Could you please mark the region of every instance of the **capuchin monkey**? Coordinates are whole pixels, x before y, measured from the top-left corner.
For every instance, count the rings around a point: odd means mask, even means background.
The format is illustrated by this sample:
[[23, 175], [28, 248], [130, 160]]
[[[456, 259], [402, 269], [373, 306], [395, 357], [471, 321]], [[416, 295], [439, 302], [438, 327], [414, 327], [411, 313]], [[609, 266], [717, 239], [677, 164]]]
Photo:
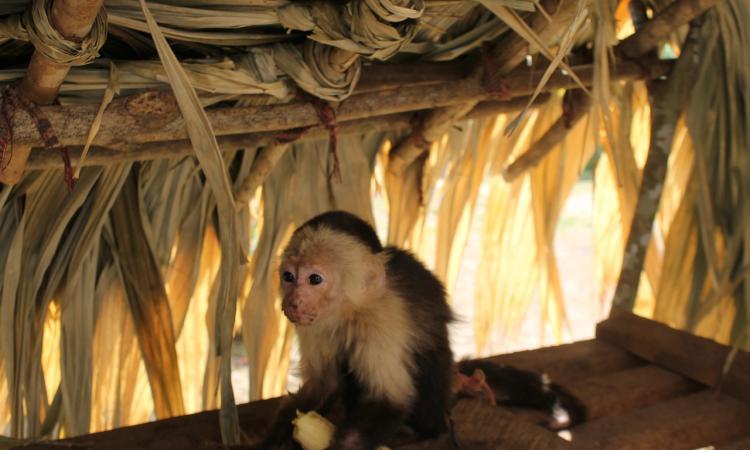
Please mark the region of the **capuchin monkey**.
[[[325, 416], [337, 409], [342, 412], [330, 450], [369, 450], [390, 442], [402, 426], [406, 425], [422, 438], [434, 437], [449, 430], [451, 409], [456, 389], [453, 357], [448, 338], [448, 325], [453, 319], [442, 283], [409, 252], [393, 247], [383, 247], [375, 231], [367, 222], [349, 213], [334, 210], [315, 217], [296, 229], [283, 253], [280, 269], [280, 287], [283, 313], [295, 326], [298, 337], [303, 384], [299, 391], [285, 399], [269, 432], [260, 447], [266, 449], [285, 449], [300, 448], [292, 441], [293, 421], [297, 411], [306, 412], [314, 410]], [[457, 369], [468, 374], [477, 369], [488, 371], [488, 381], [506, 374], [504, 366], [480, 367], [465, 361]], [[527, 377], [520, 385], [531, 391], [544, 389], [539, 376], [520, 371]], [[544, 397], [544, 405], [552, 411], [555, 400]]]

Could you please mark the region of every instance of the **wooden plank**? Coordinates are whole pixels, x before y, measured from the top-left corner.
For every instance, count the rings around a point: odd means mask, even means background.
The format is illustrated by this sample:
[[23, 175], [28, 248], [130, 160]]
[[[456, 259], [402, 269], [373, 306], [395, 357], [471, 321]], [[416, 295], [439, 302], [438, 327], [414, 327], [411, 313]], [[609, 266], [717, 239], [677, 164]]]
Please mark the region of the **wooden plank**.
[[551, 378], [553, 382], [564, 384], [574, 382], [591, 377], [620, 371], [644, 365], [643, 361], [614, 345], [596, 340], [589, 340], [563, 345], [513, 353], [486, 358], [488, 360], [501, 364], [509, 365], [528, 370], [547, 373]]
[[[566, 450], [571, 448], [570, 444], [552, 432], [535, 424], [520, 419], [506, 409], [489, 405], [486, 401], [477, 399], [465, 399], [458, 402], [453, 411], [453, 417], [457, 441], [463, 450]], [[393, 446], [395, 450], [454, 450], [450, 440], [443, 437], [436, 440], [429, 440], [411, 444]]]
[[573, 383], [567, 386], [569, 392], [581, 401], [587, 410], [587, 422], [602, 417], [621, 415], [630, 411], [689, 394], [701, 390], [702, 386], [675, 373], [653, 365], [648, 365], [623, 371], [587, 378], [579, 382]]
[[697, 393], [634, 411], [622, 416], [610, 417], [582, 424], [572, 430], [574, 448], [584, 450], [634, 450], [638, 449], [683, 450], [703, 447], [748, 435], [750, 431], [750, 405], [732, 397], [718, 394], [714, 391], [702, 391]]
[[[37, 104], [51, 104], [57, 96], [58, 91], [70, 68], [68, 64], [61, 64], [49, 58], [36, 49], [29, 63], [28, 69], [24, 78], [21, 83], [21, 90], [26, 97]], [[95, 19], [103, 3], [103, 0], [55, 0], [50, 13], [50, 22], [59, 33], [66, 39], [80, 42], [89, 34]]]
[[689, 378], [711, 387], [721, 386], [721, 391], [750, 403], [750, 353], [742, 351], [738, 352], [728, 373], [722, 378], [722, 370], [730, 349], [711, 340], [693, 335], [687, 332], [673, 329], [663, 324], [636, 316], [630, 313], [623, 312], [597, 325], [596, 334], [598, 338], [620, 347], [646, 360], [681, 374]]

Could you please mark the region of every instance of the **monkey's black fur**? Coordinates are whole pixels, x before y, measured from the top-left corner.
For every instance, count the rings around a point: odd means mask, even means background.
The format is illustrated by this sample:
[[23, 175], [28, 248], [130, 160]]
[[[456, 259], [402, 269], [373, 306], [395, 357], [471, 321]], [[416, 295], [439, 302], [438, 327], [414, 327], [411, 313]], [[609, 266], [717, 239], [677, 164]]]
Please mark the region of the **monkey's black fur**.
[[448, 338], [447, 325], [453, 319], [453, 315], [446, 301], [446, 296], [443, 284], [410, 253], [389, 245], [385, 250], [391, 255], [387, 267], [387, 278], [393, 290], [399, 292], [407, 302], [414, 321], [429, 333], [432, 346], [413, 355], [416, 364], [415, 379], [418, 396], [406, 423], [421, 435], [431, 437], [447, 431], [447, 420], [451, 405], [451, 392], [453, 357]]
[[382, 251], [383, 247], [378, 236], [372, 226], [362, 219], [350, 213], [343, 211], [330, 211], [314, 217], [303, 224], [300, 229], [309, 227], [314, 230], [324, 226], [339, 232], [350, 235], [358, 240], [368, 247], [374, 253]]

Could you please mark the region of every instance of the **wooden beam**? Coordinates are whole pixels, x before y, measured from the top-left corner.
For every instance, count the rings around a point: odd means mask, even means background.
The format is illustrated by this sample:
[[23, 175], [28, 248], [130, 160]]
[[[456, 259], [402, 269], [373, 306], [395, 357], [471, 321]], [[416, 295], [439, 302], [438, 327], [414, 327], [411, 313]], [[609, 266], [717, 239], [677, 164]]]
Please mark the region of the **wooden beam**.
[[[56, 97], [59, 89], [70, 68], [69, 65], [57, 63], [44, 55], [38, 49], [33, 54], [26, 74], [21, 83], [21, 91], [29, 99], [38, 105], [47, 105], [52, 103]], [[66, 39], [79, 42], [90, 32], [93, 23], [102, 5], [103, 0], [55, 0], [50, 13], [50, 23]]]
[[658, 449], [682, 449], [699, 448], [747, 435], [750, 431], [750, 405], [731, 397], [719, 395], [711, 391], [702, 391], [697, 393], [630, 412], [624, 415], [609, 417], [585, 423], [572, 430], [572, 441], [576, 449], [587, 450], [632, 450], [649, 448]]
[[675, 330], [663, 324], [639, 317], [630, 313], [622, 312], [598, 325], [596, 331], [597, 338], [617, 346], [639, 357], [710, 387], [720, 388], [723, 392], [750, 403], [750, 353], [742, 351], [738, 352], [727, 374], [722, 377], [722, 370], [730, 351], [728, 347], [707, 339], [696, 336], [684, 331]]
[[[189, 140], [140, 144], [122, 149], [103, 147], [93, 147], [84, 162], [85, 166], [105, 165], [128, 161], [140, 161], [187, 156], [193, 153], [192, 145]], [[344, 122], [339, 124], [338, 135], [345, 135], [386, 130], [397, 131], [409, 128], [411, 114], [406, 113]], [[221, 136], [217, 139], [223, 151], [231, 151], [248, 148], [256, 148], [272, 144], [279, 132], [261, 132]], [[467, 115], [467, 119], [476, 119], [507, 112], [517, 111], [524, 107], [529, 99], [523, 97], [506, 102], [496, 101], [483, 102]], [[62, 167], [63, 164], [58, 155], [42, 149], [34, 149], [26, 166], [26, 170], [38, 170]], [[306, 130], [296, 142], [305, 142], [327, 138], [329, 133], [326, 128], [319, 125]], [[81, 147], [71, 148], [71, 161], [76, 165], [80, 159]]]
[[723, 0], [676, 0], [661, 11], [651, 20], [645, 23], [638, 31], [621, 42], [616, 48], [616, 52], [628, 58], [634, 58], [642, 56], [655, 47], [678, 27], [688, 23]]
[[[101, 127], [93, 144], [114, 148], [125, 148], [140, 143], [187, 139], [185, 124], [170, 93], [161, 91], [143, 93], [117, 99], [111, 103], [104, 115]], [[460, 81], [435, 84], [427, 87], [417, 86], [352, 96], [336, 107], [337, 119], [342, 122], [475, 101], [491, 100], [494, 95], [486, 90], [479, 80], [466, 79]], [[217, 136], [223, 135], [282, 130], [318, 125], [318, 115], [309, 101], [284, 104], [240, 107], [218, 107], [206, 111]], [[98, 105], [42, 106], [63, 145], [82, 145], [98, 108]], [[537, 71], [521, 70], [507, 76], [506, 81], [510, 97], [530, 95], [542, 74]], [[30, 116], [25, 111], [18, 111], [14, 127], [14, 145], [43, 145]], [[614, 67], [613, 80], [634, 80], [644, 77], [643, 65], [629, 62], [621, 62]], [[552, 76], [544, 90], [550, 91], [575, 87], [575, 83], [568, 77], [558, 73]], [[656, 61], [650, 64], [650, 77], [659, 77], [668, 72], [672, 62]], [[575, 68], [581, 79], [590, 84], [593, 76], [593, 66], [586, 65]]]

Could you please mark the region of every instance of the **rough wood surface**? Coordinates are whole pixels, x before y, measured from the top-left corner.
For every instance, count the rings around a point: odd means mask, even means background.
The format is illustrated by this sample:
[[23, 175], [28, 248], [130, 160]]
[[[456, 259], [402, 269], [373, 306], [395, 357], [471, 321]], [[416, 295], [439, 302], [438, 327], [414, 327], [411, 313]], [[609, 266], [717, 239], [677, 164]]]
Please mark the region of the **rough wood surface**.
[[676, 28], [689, 22], [723, 0], [676, 0], [661, 11], [651, 20], [643, 24], [638, 31], [621, 42], [616, 48], [619, 53], [629, 58], [635, 58], [643, 55], [652, 49], [670, 33], [676, 30]]
[[750, 403], [750, 353], [742, 351], [738, 352], [727, 374], [722, 378], [722, 370], [730, 349], [711, 340], [699, 337], [683, 331], [675, 330], [665, 325], [624, 312], [599, 324], [596, 331], [597, 338], [615, 345], [644, 359], [676, 372], [705, 385], [715, 387], [720, 386], [723, 392]]
[[[95, 145], [122, 148], [139, 143], [186, 139], [187, 135], [184, 122], [177, 109], [174, 97], [170, 93], [162, 92], [145, 92], [115, 100], [110, 105], [104, 115], [99, 133], [94, 141]], [[467, 79], [456, 82], [448, 82], [425, 86], [415, 86], [353, 96], [342, 102], [336, 109], [337, 121], [348, 121], [475, 101], [490, 100], [494, 96], [477, 80]], [[217, 135], [222, 135], [290, 129], [318, 125], [318, 116], [310, 102], [295, 102], [287, 104], [239, 107], [220, 107], [207, 110], [207, 114]], [[82, 145], [98, 107], [97, 105], [44, 106], [43, 108], [63, 145]], [[531, 94], [542, 74], [536, 71], [520, 70], [505, 78], [512, 98]], [[14, 144], [43, 145], [32, 121], [26, 112], [19, 111], [14, 129]], [[612, 80], [630, 80], [643, 78], [644, 72], [641, 64], [622, 62], [615, 69]], [[574, 87], [572, 79], [557, 73], [549, 81], [546, 91]], [[653, 62], [649, 76], [656, 77], [663, 75], [671, 66], [671, 62]], [[575, 69], [581, 79], [589, 83], [592, 78], [592, 66], [586, 64]]]
[[631, 410], [637, 409], [695, 392], [703, 388], [700, 384], [691, 381], [678, 374], [653, 365], [649, 365], [593, 377], [589, 377], [567, 385], [568, 391], [582, 401], [587, 410], [587, 422], [601, 417], [621, 415]]
[[699, 448], [747, 435], [750, 431], [750, 405], [729, 396], [719, 395], [712, 391], [703, 391], [645, 408], [632, 411], [625, 415], [605, 418], [585, 423], [573, 429], [573, 441], [575, 449], [588, 450], [629, 450], [644, 449], [679, 450]]
[[[69, 70], [70, 66], [52, 61], [38, 51], [34, 51], [25, 76], [21, 83], [21, 89], [24, 95], [32, 101], [41, 105], [51, 104], [57, 96], [58, 91]], [[99, 11], [102, 6], [103, 0], [55, 0], [50, 14], [50, 22], [61, 35], [67, 39], [74, 40], [80, 40], [88, 34]]]
[[[139, 161], [186, 156], [193, 153], [192, 144], [187, 140], [160, 142], [135, 145], [122, 148], [92, 147], [83, 165], [105, 165], [125, 161]], [[396, 131], [408, 129], [411, 115], [407, 113], [341, 122], [338, 127], [338, 134], [342, 135], [389, 130]], [[217, 139], [224, 152], [247, 148], [254, 148], [271, 144], [278, 132], [261, 132], [221, 136]], [[480, 103], [465, 118], [476, 119], [506, 112], [517, 111], [524, 107], [528, 99], [524, 97], [508, 101], [489, 101]], [[26, 166], [26, 170], [35, 170], [62, 167], [62, 162], [57, 154], [41, 149], [33, 150]], [[296, 142], [301, 142], [327, 138], [330, 134], [325, 127], [317, 125], [304, 132]], [[77, 164], [80, 158], [81, 147], [72, 147], [70, 151], [73, 164]], [[549, 96], [544, 96], [543, 101]]]
[[[453, 411], [456, 436], [458, 442], [463, 450], [563, 450], [572, 448], [569, 443], [559, 437], [554, 433], [540, 426], [521, 420], [512, 413], [505, 409], [491, 406], [483, 400], [467, 399], [458, 402]], [[413, 444], [394, 446], [394, 450], [453, 450], [450, 440], [443, 438]]]

